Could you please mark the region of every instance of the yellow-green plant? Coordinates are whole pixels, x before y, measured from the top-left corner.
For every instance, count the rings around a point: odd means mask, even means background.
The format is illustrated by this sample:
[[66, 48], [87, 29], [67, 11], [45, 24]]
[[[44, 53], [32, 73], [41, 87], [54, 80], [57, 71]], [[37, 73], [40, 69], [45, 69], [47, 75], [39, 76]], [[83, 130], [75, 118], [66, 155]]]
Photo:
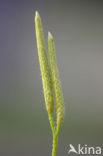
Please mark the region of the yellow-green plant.
[[[35, 24], [36, 36], [38, 52], [40, 66], [42, 77], [43, 88], [45, 101], [49, 119], [53, 135], [53, 143], [52, 156], [56, 156], [57, 146], [58, 140], [58, 136], [59, 130], [61, 126], [64, 116], [64, 109], [62, 92], [60, 83], [59, 78], [58, 71], [56, 63], [55, 48], [54, 41], [52, 36], [50, 32], [48, 32], [48, 50], [49, 58], [47, 55], [45, 43], [44, 36], [43, 32], [42, 25], [39, 13], [36, 10], [35, 20]], [[55, 126], [53, 115], [54, 111], [54, 110], [54, 101], [56, 105], [56, 115], [57, 121]]]

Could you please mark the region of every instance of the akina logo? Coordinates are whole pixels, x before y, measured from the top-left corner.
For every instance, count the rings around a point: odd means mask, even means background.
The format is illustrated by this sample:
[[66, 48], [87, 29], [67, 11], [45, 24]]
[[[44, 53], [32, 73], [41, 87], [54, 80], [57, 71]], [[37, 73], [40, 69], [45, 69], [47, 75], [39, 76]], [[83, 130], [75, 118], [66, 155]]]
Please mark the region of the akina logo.
[[81, 155], [86, 154], [95, 155], [93, 154], [98, 155], [102, 154], [102, 150], [100, 146], [92, 147], [88, 147], [87, 145], [81, 146], [81, 144], [78, 144], [76, 149], [72, 144], [69, 144], [69, 147], [68, 154], [72, 153], [79, 154], [83, 154]]

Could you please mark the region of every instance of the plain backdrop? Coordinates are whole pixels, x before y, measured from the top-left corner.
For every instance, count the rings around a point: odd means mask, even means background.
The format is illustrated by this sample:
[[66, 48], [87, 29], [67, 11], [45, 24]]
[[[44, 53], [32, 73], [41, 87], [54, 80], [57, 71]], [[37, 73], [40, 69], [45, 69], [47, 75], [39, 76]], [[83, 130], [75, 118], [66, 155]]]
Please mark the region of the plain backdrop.
[[50, 31], [53, 35], [56, 47], [57, 64], [58, 64], [60, 78], [63, 91], [65, 110], [65, 117], [59, 136], [59, 141], [57, 155], [62, 156], [67, 156], [68, 152], [69, 144], [73, 144], [76, 148], [78, 144], [92, 146], [102, 146], [103, 140], [103, 1], [91, 0], [54, 0], [50, 1], [45, 0], [19, 1], [5, 0], [0, 2], [0, 156], [41, 156], [51, 156], [52, 140], [52, 135], [45, 106], [42, 85], [37, 49], [36, 44], [34, 18], [36, 9], [40, 14], [42, 20], [46, 45], [47, 48], [47, 39], [48, 31]]

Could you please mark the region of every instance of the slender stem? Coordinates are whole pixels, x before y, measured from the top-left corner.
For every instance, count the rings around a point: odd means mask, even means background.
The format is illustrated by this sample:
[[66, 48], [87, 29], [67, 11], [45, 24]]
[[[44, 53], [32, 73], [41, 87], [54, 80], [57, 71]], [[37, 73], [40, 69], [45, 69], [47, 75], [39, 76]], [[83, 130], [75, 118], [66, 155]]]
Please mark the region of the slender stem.
[[57, 149], [58, 137], [55, 132], [53, 135], [53, 145], [52, 152], [52, 156], [56, 156]]
[[55, 127], [53, 119], [53, 113], [52, 113], [50, 114], [49, 115], [49, 120], [52, 131], [53, 135], [55, 132]]
[[56, 156], [57, 149], [58, 139], [58, 131], [59, 133], [58, 125], [56, 130], [53, 119], [53, 114], [49, 114], [49, 119], [52, 131], [53, 135], [53, 143], [52, 147], [53, 145], [52, 152], [52, 156]]

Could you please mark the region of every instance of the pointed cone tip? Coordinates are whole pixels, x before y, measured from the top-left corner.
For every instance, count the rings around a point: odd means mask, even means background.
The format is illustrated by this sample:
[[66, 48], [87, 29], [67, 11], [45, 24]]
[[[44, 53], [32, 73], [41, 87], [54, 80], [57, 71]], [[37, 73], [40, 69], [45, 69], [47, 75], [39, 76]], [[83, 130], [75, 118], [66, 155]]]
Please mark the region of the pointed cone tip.
[[35, 11], [35, 15], [37, 16], [38, 15], [38, 11]]
[[40, 16], [37, 10], [35, 13], [35, 19], [39, 17], [40, 19]]
[[53, 37], [51, 33], [52, 32], [48, 32], [48, 37], [52, 39], [53, 39]]

